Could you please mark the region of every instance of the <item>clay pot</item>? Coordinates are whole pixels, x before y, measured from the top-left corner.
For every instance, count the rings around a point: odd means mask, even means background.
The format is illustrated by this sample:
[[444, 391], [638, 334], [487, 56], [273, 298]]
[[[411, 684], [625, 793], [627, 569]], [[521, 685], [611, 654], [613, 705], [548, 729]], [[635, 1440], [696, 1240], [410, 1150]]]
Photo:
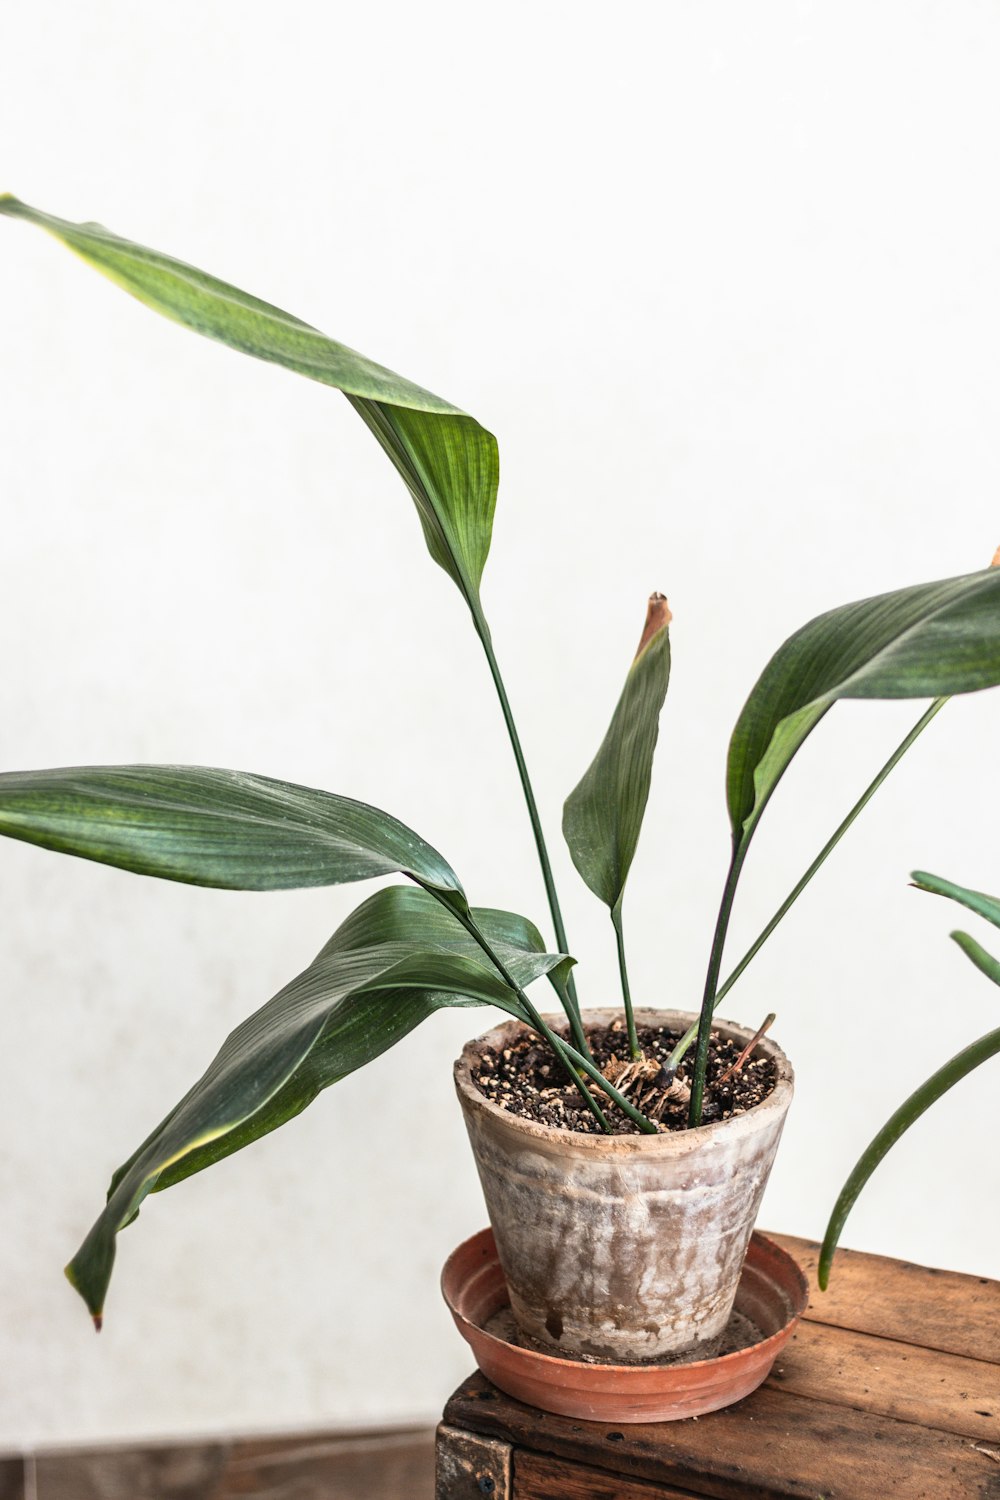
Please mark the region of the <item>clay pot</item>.
[[[766, 1038], [758, 1046], [777, 1064], [777, 1084], [766, 1100], [744, 1114], [690, 1131], [645, 1135], [584, 1135], [517, 1118], [485, 1098], [472, 1079], [484, 1050], [507, 1046], [524, 1027], [509, 1021], [467, 1045], [455, 1066], [456, 1084], [518, 1330], [534, 1347], [569, 1356], [587, 1356], [617, 1364], [647, 1363], [680, 1354], [712, 1357], [729, 1319], [746, 1251], [793, 1091], [793, 1070], [781, 1050]], [[685, 1030], [694, 1018], [685, 1013], [639, 1010], [638, 1023]], [[753, 1034], [737, 1026], [718, 1021], [715, 1029], [744, 1047]], [[589, 1011], [586, 1022], [609, 1024], [617, 1012]]]

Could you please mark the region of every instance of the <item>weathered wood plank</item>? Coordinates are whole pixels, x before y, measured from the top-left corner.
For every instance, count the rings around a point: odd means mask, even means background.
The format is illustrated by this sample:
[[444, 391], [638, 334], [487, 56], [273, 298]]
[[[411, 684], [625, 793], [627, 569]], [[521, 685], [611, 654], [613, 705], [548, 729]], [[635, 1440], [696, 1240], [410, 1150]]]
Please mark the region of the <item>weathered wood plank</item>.
[[610, 1473], [592, 1467], [515, 1450], [513, 1500], [691, 1500], [691, 1492], [638, 1480], [624, 1480]]
[[512, 1448], [508, 1443], [494, 1438], [483, 1437], [442, 1424], [437, 1429], [435, 1500], [509, 1500], [513, 1500], [512, 1465]]
[[805, 1316], [812, 1321], [871, 1334], [1000, 1365], [1000, 1282], [849, 1250], [837, 1250], [828, 1292], [818, 1291], [815, 1278], [819, 1247], [812, 1241], [774, 1234], [769, 1236], [789, 1251], [804, 1269], [813, 1291]]
[[0, 1500], [25, 1500], [26, 1493], [25, 1478], [25, 1462], [21, 1456], [0, 1459]]
[[888, 1339], [803, 1321], [780, 1357], [768, 1383], [798, 1395], [902, 1420], [989, 1442], [1000, 1442], [1000, 1368], [992, 1363], [965, 1358]]
[[889, 1500], [1000, 1500], [1000, 1467], [986, 1445], [963, 1436], [803, 1397], [766, 1385], [735, 1407], [698, 1419], [666, 1424], [629, 1425], [616, 1429], [542, 1413], [498, 1393], [478, 1372], [455, 1393], [444, 1412], [447, 1424], [486, 1433], [541, 1454], [593, 1465], [624, 1477], [647, 1479], [723, 1500]]
[[34, 1500], [248, 1500], [265, 1496], [294, 1496], [296, 1500], [354, 1500], [361, 1494], [368, 1500], [433, 1500], [434, 1436], [430, 1429], [308, 1435], [197, 1443], [179, 1442], [34, 1454]]

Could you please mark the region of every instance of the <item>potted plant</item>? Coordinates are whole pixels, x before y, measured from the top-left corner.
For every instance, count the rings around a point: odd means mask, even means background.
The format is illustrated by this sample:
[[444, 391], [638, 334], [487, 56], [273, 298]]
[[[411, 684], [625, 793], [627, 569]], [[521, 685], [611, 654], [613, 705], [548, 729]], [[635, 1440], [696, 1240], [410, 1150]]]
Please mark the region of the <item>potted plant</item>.
[[[107, 1203], [66, 1271], [100, 1326], [119, 1230], [134, 1219], [144, 1200], [273, 1130], [306, 1107], [320, 1091], [383, 1052], [440, 1006], [493, 1005], [510, 1017], [512, 1029], [470, 1046], [457, 1066], [458, 1083], [515, 1298], [530, 1336], [564, 1350], [629, 1362], [693, 1348], [711, 1350], [728, 1308], [792, 1088], [784, 1054], [763, 1036], [713, 1021], [716, 1008], [859, 812], [948, 696], [1000, 684], [1000, 572], [989, 569], [848, 604], [810, 621], [779, 648], [748, 697], [729, 744], [727, 795], [732, 841], [699, 1012], [684, 1016], [636, 1011], [629, 991], [622, 912], [624, 892], [647, 801], [654, 749], [670, 671], [669, 610], [655, 594], [606, 737], [565, 806], [563, 829], [576, 869], [609, 910], [621, 968], [621, 1015], [582, 1012], [543, 829], [481, 599], [498, 482], [496, 439], [471, 416], [264, 301], [92, 224], [67, 224], [6, 196], [0, 212], [43, 227], [140, 300], [195, 331], [342, 391], [395, 465], [417, 509], [429, 553], [461, 592], [485, 654], [516, 761], [548, 898], [555, 945], [524, 915], [471, 905], [457, 874], [433, 846], [388, 813], [345, 797], [238, 771], [161, 765], [34, 770], [0, 775], [0, 833], [142, 874], [227, 889], [280, 889], [342, 883], [399, 872], [411, 883], [377, 892], [348, 917], [312, 963], [229, 1037], [203, 1076], [115, 1174]], [[934, 699], [724, 983], [722, 953], [737, 886], [756, 828], [781, 777], [805, 739], [839, 698]], [[526, 1119], [500, 1094], [491, 1101], [486, 1073], [522, 1063]], [[572, 1275], [543, 1284], [538, 1267], [573, 1239]], [[563, 1009], [557, 1022], [527, 992], [545, 977]], [[523, 1222], [502, 1228], [505, 1196]]]

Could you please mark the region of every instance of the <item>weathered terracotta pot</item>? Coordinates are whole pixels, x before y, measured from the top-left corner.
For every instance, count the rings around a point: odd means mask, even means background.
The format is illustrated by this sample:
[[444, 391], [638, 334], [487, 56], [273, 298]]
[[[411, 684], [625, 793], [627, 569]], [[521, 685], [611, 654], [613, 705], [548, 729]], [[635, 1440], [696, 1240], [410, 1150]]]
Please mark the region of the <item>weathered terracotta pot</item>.
[[[758, 1046], [777, 1063], [777, 1083], [767, 1100], [744, 1114], [691, 1131], [644, 1135], [583, 1135], [516, 1118], [485, 1098], [471, 1077], [484, 1050], [507, 1046], [523, 1027], [510, 1021], [467, 1045], [455, 1066], [455, 1079], [516, 1323], [523, 1336], [542, 1349], [623, 1364], [650, 1362], [682, 1353], [711, 1357], [729, 1319], [746, 1251], [793, 1091], [793, 1070], [781, 1050], [766, 1038]], [[685, 1030], [694, 1018], [685, 1013], [639, 1010], [639, 1023]], [[720, 1021], [715, 1029], [744, 1046], [753, 1033]], [[586, 1022], [607, 1025], [617, 1012], [589, 1011]]]

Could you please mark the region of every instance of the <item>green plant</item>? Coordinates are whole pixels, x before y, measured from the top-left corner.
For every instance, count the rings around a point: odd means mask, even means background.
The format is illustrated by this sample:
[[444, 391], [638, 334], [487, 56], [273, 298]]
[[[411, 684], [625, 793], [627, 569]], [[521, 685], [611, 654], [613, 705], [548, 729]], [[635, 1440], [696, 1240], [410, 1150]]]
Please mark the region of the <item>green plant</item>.
[[[134, 1219], [146, 1194], [172, 1185], [284, 1123], [329, 1085], [386, 1050], [429, 1014], [442, 1006], [495, 1005], [544, 1034], [603, 1130], [615, 1105], [646, 1133], [658, 1128], [603, 1076], [590, 1057], [546, 841], [479, 591], [490, 543], [498, 480], [497, 442], [474, 418], [270, 305], [203, 273], [89, 224], [75, 225], [41, 214], [9, 196], [0, 198], [0, 212], [43, 227], [147, 305], [204, 335], [333, 387], [346, 396], [396, 467], [416, 506], [429, 553], [461, 591], [485, 654], [516, 761], [548, 897], [556, 952], [524, 916], [471, 906], [455, 872], [434, 847], [386, 813], [343, 797], [240, 772], [156, 765], [45, 770], [0, 775], [0, 834], [160, 878], [231, 889], [278, 889], [342, 883], [398, 872], [414, 884], [381, 891], [353, 912], [311, 964], [230, 1036], [205, 1074], [114, 1176], [105, 1208], [67, 1270], [99, 1326], [119, 1230]], [[1000, 573], [986, 570], [849, 604], [810, 621], [778, 650], [749, 696], [731, 740], [726, 783], [733, 844], [709, 961], [691, 1079], [690, 1126], [701, 1123], [712, 1012], [882, 781], [941, 706], [942, 696], [1000, 684]], [[800, 745], [839, 698], [936, 698], [862, 796], [727, 981], [719, 985], [726, 933], [740, 874], [765, 807]], [[565, 806], [564, 831], [576, 868], [609, 909], [616, 936], [631, 1046], [639, 1051], [625, 964], [621, 903], [646, 804], [659, 718], [669, 679], [669, 614], [662, 596], [653, 596], [640, 645], [603, 744]], [[525, 990], [543, 975], [552, 983], [566, 1014], [567, 1036], [550, 1030]], [[677, 1068], [695, 1036], [681, 1040], [671, 1062]]]
[[[983, 1063], [1000, 1052], [1000, 1027], [985, 1034], [953, 1056], [918, 1087], [888, 1119], [869, 1144], [850, 1173], [834, 1205], [822, 1244], [817, 1275], [821, 1289], [827, 1289], [835, 1250], [848, 1215], [875, 1169], [907, 1130], [943, 1095]], [[918, 889], [949, 898], [1000, 928], [1000, 900], [927, 873], [914, 871], [911, 878]], [[1000, 961], [988, 954], [972, 936], [957, 929], [950, 936], [977, 968], [1000, 987]]]

